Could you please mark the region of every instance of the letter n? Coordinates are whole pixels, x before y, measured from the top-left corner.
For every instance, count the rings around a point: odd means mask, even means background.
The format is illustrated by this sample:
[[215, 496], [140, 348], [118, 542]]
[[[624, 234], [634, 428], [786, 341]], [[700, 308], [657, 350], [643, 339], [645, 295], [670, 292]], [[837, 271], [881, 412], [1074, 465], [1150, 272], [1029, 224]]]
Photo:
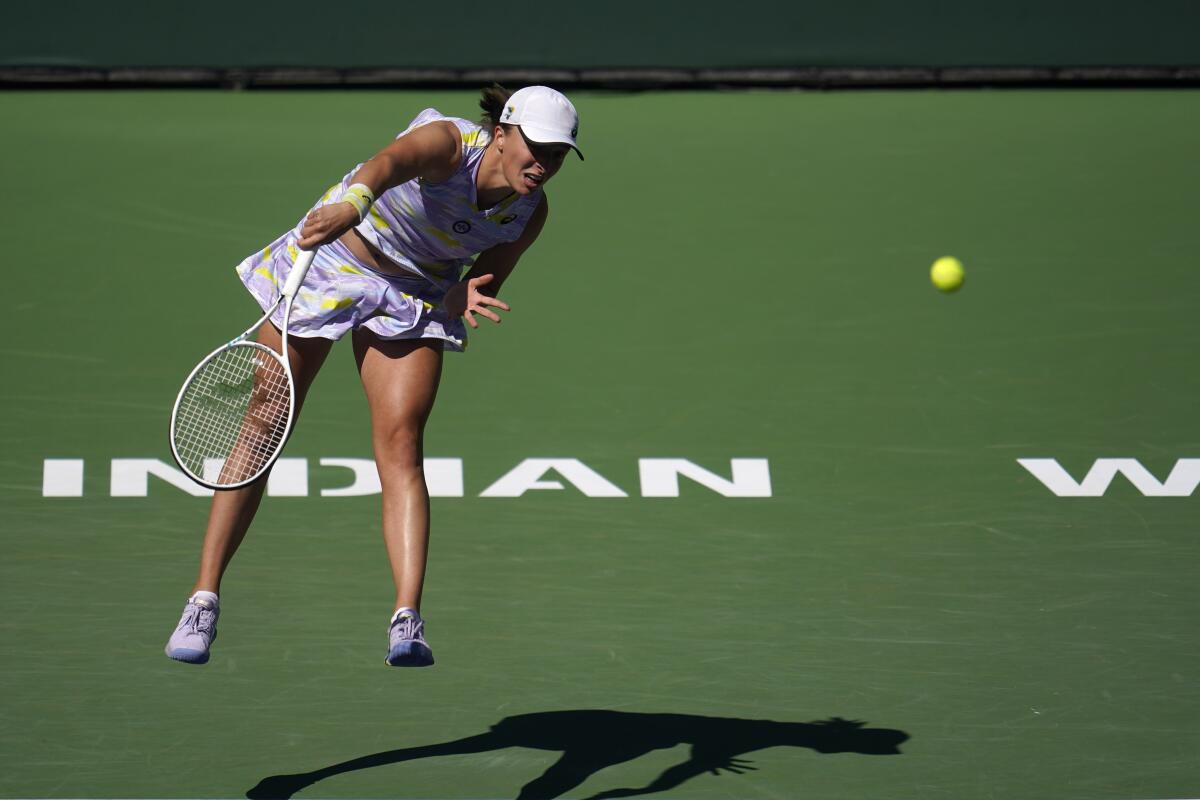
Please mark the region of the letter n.
[[679, 475], [688, 478], [725, 497], [761, 498], [772, 496], [768, 459], [758, 458], [735, 458], [730, 460], [731, 470], [731, 479], [727, 479], [703, 468], [686, 459], [676, 458], [639, 458], [642, 497], [679, 497]]
[[197, 497], [211, 496], [214, 492], [194, 482], [181, 471], [157, 459], [112, 459], [110, 493], [114, 497], [148, 497], [149, 476], [153, 475], [178, 489]]

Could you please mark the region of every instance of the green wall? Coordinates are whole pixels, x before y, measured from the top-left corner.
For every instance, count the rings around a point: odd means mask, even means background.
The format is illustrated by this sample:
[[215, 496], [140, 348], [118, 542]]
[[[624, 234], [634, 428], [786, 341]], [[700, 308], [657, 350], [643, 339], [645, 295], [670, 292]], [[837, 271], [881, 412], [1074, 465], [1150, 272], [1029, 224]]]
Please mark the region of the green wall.
[[109, 2], [30, 3], [9, 11], [0, 31], [0, 66], [151, 67], [280, 67], [496, 69], [525, 67], [574, 69], [674, 67], [699, 68], [885, 66], [1171, 66], [1200, 64], [1200, 3], [1171, 0], [1126, 1], [1022, 0], [1000, 3], [977, 0], [849, 0], [845, 2], [754, 0], [732, 3], [703, 0], [687, 3], [608, 2], [565, 5], [549, 15], [538, 6], [497, 3], [472, 5], [384, 3], [338, 4], [308, 0], [173, 5], [116, 0]]

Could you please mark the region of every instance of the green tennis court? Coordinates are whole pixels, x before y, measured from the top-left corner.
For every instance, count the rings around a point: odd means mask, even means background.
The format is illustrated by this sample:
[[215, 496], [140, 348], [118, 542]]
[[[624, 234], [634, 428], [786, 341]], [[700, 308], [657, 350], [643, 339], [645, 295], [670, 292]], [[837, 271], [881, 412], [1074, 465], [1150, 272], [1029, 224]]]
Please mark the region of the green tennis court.
[[[575, 797], [1160, 800], [1200, 795], [1200, 637], [1197, 633], [1200, 286], [1200, 91], [1108, 91], [575, 93], [587, 162], [570, 161], [549, 188], [552, 222], [504, 289], [512, 314], [474, 335], [469, 353], [451, 357], [427, 437], [427, 456], [443, 460], [424, 610], [438, 666], [413, 672], [383, 666], [392, 588], [365, 462], [371, 455], [366, 406], [346, 343], [335, 348], [285, 454], [289, 476], [266, 503], [223, 584], [221, 635], [208, 666], [168, 661], [161, 651], [192, 581], [208, 503], [160, 476], [172, 464], [165, 432], [176, 389], [196, 360], [257, 316], [231, 267], [296, 221], [329, 184], [380, 147], [426, 106], [473, 118], [473, 92], [28, 92], [0, 94], [5, 269], [0, 558], [0, 797], [327, 797], [462, 798]], [[929, 285], [928, 265], [944, 254], [966, 263], [964, 290], [945, 296]]]

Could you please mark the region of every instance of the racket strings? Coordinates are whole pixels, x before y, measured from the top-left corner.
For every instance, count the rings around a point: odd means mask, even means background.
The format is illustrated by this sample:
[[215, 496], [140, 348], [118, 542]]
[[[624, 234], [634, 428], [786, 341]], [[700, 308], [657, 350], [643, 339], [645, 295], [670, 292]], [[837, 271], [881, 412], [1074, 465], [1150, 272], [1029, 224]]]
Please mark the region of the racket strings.
[[290, 378], [279, 360], [261, 349], [249, 344], [231, 346], [210, 359], [192, 378], [179, 401], [174, 432], [176, 450], [183, 465], [189, 472], [219, 486], [235, 485], [252, 479], [266, 467], [283, 444], [291, 411]]

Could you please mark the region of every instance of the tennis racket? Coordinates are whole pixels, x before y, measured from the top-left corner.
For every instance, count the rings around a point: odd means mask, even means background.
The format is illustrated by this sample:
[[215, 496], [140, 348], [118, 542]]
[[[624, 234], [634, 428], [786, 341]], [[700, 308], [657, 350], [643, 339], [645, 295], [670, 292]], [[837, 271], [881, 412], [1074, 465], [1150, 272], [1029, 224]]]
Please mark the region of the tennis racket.
[[[189, 478], [206, 487], [219, 490], [240, 488], [254, 482], [273, 465], [288, 438], [295, 415], [295, 390], [288, 352], [288, 329], [293, 300], [315, 256], [316, 250], [300, 250], [276, 305], [241, 335], [213, 351], [194, 368], [183, 384], [172, 411], [170, 430], [172, 455]], [[282, 354], [250, 338], [278, 308], [279, 303], [285, 303], [282, 331]]]

